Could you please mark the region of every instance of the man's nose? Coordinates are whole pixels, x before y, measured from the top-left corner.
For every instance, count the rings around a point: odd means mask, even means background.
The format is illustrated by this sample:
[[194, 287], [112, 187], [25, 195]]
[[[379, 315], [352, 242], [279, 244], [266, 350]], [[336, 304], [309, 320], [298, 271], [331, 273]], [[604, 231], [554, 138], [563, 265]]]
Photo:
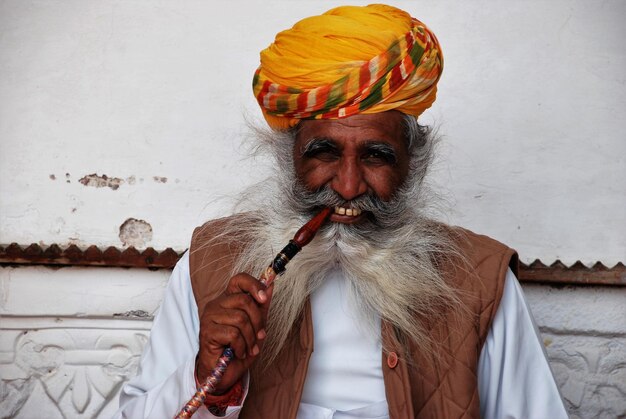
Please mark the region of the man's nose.
[[361, 195], [366, 193], [368, 188], [361, 167], [355, 159], [347, 159], [343, 158], [338, 163], [337, 169], [331, 183], [331, 188], [346, 200], [351, 200]]

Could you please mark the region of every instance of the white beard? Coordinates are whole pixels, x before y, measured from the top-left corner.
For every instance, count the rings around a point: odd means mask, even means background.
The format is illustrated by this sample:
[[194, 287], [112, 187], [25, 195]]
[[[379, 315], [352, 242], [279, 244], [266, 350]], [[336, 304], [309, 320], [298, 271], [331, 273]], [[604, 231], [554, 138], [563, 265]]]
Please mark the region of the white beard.
[[[329, 222], [321, 228], [316, 238], [289, 263], [285, 273], [276, 280], [267, 329], [268, 334], [263, 350], [264, 364], [269, 363], [277, 356], [290, 332], [301, 316], [307, 299], [322, 283], [331, 269], [340, 269], [349, 282], [347, 287], [350, 301], [357, 305], [368, 328], [374, 336], [379, 336], [377, 317], [390, 324], [401, 335], [397, 343], [404, 344], [409, 341], [423, 350], [429, 350], [430, 344], [427, 331], [419, 318], [435, 318], [450, 308], [459, 307], [453, 288], [445, 282], [442, 265], [459, 256], [456, 244], [457, 239], [449, 229], [429, 216], [426, 202], [436, 201], [423, 185], [426, 168], [432, 157], [432, 142], [414, 152], [411, 172], [405, 184], [381, 210], [371, 203], [363, 203], [363, 209], [371, 214], [370, 219], [362, 224], [350, 225]], [[288, 158], [278, 154], [278, 167], [275, 179], [255, 185], [242, 195], [238, 208], [244, 211], [226, 228], [225, 235], [233, 234], [246, 244], [235, 264], [232, 274], [244, 271], [257, 276], [315, 211], [314, 207], [342, 205], [332, 201], [337, 195], [326, 192], [320, 203], [319, 194], [306, 192], [296, 180], [290, 154]], [[286, 134], [272, 133], [272, 146], [279, 150], [289, 149], [274, 138]], [[362, 203], [358, 200], [345, 206], [359, 207]]]

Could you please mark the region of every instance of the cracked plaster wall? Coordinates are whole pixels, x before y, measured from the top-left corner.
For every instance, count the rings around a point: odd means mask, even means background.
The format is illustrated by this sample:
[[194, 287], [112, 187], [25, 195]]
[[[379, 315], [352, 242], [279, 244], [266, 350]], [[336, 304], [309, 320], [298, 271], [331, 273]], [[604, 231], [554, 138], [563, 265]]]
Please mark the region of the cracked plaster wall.
[[[223, 0], [191, 3], [105, 0], [101, 2], [4, 0], [0, 6], [0, 242], [124, 245], [186, 248], [192, 229], [206, 219], [225, 214], [233, 194], [268, 173], [268, 162], [242, 160], [243, 116], [260, 119], [250, 92], [250, 78], [258, 63], [258, 52], [269, 44], [275, 33], [302, 17], [325, 10], [335, 4], [307, 1], [231, 2]], [[422, 119], [438, 126], [444, 142], [431, 180], [448, 194], [453, 208], [446, 220], [492, 236], [518, 249], [523, 260], [603, 262], [608, 266], [626, 258], [626, 149], [621, 126], [626, 106], [625, 2], [568, 0], [545, 2], [429, 1], [390, 1], [428, 22], [442, 43], [446, 62], [435, 105]], [[107, 269], [1, 268], [0, 281], [0, 416], [39, 417], [42, 410], [52, 417], [110, 417], [121, 382], [133, 374], [168, 273]], [[626, 319], [623, 289], [527, 286], [526, 290], [568, 407], [575, 418], [626, 416], [624, 381]]]

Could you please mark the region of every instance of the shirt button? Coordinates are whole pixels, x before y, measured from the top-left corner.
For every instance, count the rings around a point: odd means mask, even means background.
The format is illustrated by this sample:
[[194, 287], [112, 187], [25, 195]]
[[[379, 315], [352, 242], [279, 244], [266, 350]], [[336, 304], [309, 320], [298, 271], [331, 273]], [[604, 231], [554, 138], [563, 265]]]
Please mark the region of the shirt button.
[[395, 368], [398, 362], [398, 357], [396, 353], [394, 352], [390, 352], [387, 357], [387, 363], [388, 367], [392, 369]]

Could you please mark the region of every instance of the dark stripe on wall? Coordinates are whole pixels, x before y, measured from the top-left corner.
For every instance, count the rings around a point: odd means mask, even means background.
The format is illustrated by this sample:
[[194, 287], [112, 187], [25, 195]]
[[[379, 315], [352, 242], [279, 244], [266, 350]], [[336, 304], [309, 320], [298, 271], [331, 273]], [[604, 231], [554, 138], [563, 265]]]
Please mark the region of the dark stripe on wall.
[[[75, 245], [64, 247], [54, 244], [45, 247], [38, 244], [24, 245], [13, 243], [9, 245], [0, 246], [0, 266], [28, 266], [73, 267], [81, 266], [94, 267], [112, 267], [158, 269], [172, 269], [184, 252], [178, 252], [170, 248], [160, 251], [150, 248], [139, 250], [132, 248], [121, 249], [114, 247], [109, 247], [103, 250], [94, 245], [82, 249]], [[524, 283], [535, 283], [557, 285], [593, 285], [626, 286], [626, 266], [621, 262], [610, 268], [598, 262], [589, 268], [579, 261], [568, 267], [558, 260], [548, 266], [538, 260], [529, 264], [520, 263], [519, 272], [519, 280]]]

